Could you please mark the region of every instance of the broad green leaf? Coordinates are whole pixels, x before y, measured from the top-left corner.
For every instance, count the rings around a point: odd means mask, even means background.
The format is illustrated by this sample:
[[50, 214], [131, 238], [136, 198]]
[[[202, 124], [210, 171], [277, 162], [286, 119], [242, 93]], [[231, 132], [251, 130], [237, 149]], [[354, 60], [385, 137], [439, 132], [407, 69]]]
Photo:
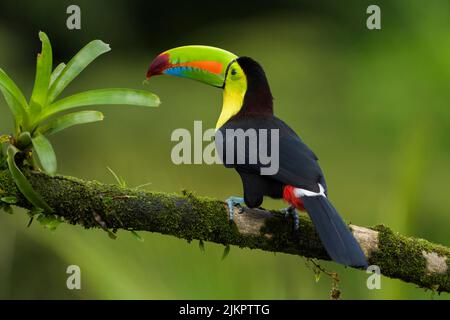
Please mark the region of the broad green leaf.
[[151, 107], [157, 107], [160, 103], [159, 97], [147, 91], [130, 89], [116, 88], [110, 88], [108, 89], [100, 89], [87, 91], [70, 96], [60, 100], [47, 107], [44, 111], [41, 120], [43, 120], [52, 115], [65, 110], [77, 107], [95, 105], [133, 105]]
[[9, 145], [7, 152], [7, 161], [9, 170], [16, 185], [20, 191], [28, 201], [36, 207], [41, 208], [48, 212], [52, 212], [52, 209], [48, 205], [42, 198], [32, 187], [30, 183], [21, 171], [15, 162], [15, 156], [19, 150], [12, 145]]
[[97, 111], [81, 111], [79, 112], [71, 113], [49, 121], [48, 123], [42, 126], [38, 129], [41, 134], [46, 135], [50, 135], [58, 132], [70, 127], [81, 124], [85, 124], [100, 121], [104, 118], [102, 113]]
[[20, 104], [14, 98], [8, 91], [1, 86], [0, 87], [0, 91], [1, 91], [8, 106], [12, 114], [16, 131], [16, 134], [19, 130], [18, 129], [19, 127], [22, 123], [23, 119], [23, 115]]
[[35, 81], [30, 102], [31, 115], [35, 115], [39, 114], [40, 110], [46, 105], [51, 73], [52, 73], [52, 48], [49, 40], [47, 36], [44, 32], [40, 32], [39, 37], [42, 43], [42, 49], [40, 54], [38, 54], [36, 68], [36, 72]]
[[55, 174], [57, 167], [57, 162], [55, 154], [52, 146], [48, 139], [43, 135], [39, 134], [32, 138], [33, 147], [39, 159], [39, 160], [44, 171], [49, 174]]
[[16, 125], [20, 125], [24, 119], [26, 115], [28, 109], [28, 105], [26, 100], [23, 94], [11, 78], [0, 68], [0, 89], [13, 115]]
[[54, 82], [59, 76], [66, 66], [66, 64], [64, 63], [60, 63], [53, 71], [50, 78], [49, 89], [53, 84]]
[[27, 110], [28, 105], [26, 100], [22, 92], [21, 91], [11, 78], [5, 73], [3, 69], [0, 68], [0, 86], [2, 87], [12, 95], [17, 101], [23, 109], [23, 111]]
[[49, 90], [48, 99], [48, 103], [52, 103], [67, 86], [71, 81], [75, 78], [95, 59], [102, 54], [107, 52], [111, 50], [109, 45], [99, 40], [94, 40], [88, 44], [83, 48], [69, 61], [67, 65], [62, 71], [59, 76], [55, 79], [52, 85]]

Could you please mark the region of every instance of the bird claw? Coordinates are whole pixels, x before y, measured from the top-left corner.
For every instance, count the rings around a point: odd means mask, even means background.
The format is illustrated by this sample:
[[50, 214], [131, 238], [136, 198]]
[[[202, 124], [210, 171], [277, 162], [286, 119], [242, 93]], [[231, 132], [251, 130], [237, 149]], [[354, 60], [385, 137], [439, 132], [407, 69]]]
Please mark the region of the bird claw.
[[232, 196], [233, 197], [229, 197], [226, 201], [228, 206], [229, 216], [229, 220], [232, 221], [233, 221], [234, 215], [234, 207], [235, 205], [239, 205], [240, 207], [238, 213], [241, 214], [243, 213], [245, 209], [244, 208], [242, 205], [244, 203], [244, 199], [242, 197], [238, 197]]
[[283, 214], [284, 212], [286, 219], [288, 216], [292, 216], [294, 220], [294, 229], [296, 232], [299, 228], [299, 216], [297, 211], [295, 207], [291, 206], [280, 210]]

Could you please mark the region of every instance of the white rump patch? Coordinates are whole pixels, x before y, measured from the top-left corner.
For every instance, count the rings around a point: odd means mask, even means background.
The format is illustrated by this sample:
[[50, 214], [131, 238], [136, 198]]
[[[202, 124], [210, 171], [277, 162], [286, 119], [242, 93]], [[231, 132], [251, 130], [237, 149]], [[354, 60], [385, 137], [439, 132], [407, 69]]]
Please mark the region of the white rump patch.
[[317, 184], [319, 185], [319, 191], [318, 193], [304, 189], [300, 188], [295, 188], [294, 191], [294, 195], [297, 197], [314, 197], [321, 196], [326, 197], [324, 188], [321, 184]]

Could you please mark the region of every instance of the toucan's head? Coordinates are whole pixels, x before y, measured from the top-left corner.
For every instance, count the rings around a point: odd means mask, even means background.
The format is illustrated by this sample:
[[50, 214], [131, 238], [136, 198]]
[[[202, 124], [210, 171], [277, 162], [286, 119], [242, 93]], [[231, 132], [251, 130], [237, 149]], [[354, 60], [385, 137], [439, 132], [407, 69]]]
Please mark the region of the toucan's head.
[[262, 68], [257, 62], [250, 58], [246, 57], [239, 57], [234, 54], [223, 49], [207, 46], [192, 45], [188, 46], [179, 47], [165, 51], [159, 55], [152, 61], [147, 73], [147, 79], [153, 76], [160, 75], [169, 75], [196, 80], [216, 87], [224, 89], [224, 101], [221, 114], [215, 128], [219, 128], [224, 124], [232, 117], [237, 114], [264, 114], [268, 113], [272, 114], [272, 97], [268, 83], [264, 72]]

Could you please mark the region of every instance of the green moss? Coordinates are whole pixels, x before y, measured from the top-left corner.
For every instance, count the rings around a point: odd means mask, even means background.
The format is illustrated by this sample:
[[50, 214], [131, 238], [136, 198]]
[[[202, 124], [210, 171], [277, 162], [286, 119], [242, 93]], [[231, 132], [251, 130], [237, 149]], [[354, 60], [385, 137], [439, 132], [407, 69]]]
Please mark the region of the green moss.
[[427, 262], [422, 252], [435, 252], [440, 256], [447, 257], [447, 267], [450, 260], [450, 249], [434, 244], [422, 239], [409, 238], [392, 231], [391, 229], [383, 225], [379, 225], [372, 229], [379, 231], [379, 249], [371, 258], [370, 263], [378, 265], [384, 275], [394, 278], [400, 278], [405, 281], [419, 284], [421, 287], [439, 291], [450, 291], [450, 267], [445, 275], [433, 274], [428, 273], [426, 267]]

